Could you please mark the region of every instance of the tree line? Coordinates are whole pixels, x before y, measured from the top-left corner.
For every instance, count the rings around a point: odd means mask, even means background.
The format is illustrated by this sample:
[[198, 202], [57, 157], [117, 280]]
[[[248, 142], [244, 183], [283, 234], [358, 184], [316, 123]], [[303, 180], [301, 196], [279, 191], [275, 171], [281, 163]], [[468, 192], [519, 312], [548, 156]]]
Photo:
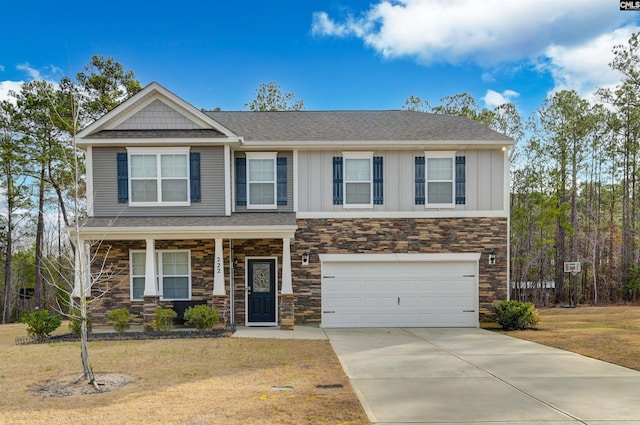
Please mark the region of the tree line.
[[[595, 101], [582, 98], [574, 91], [563, 90], [552, 94], [527, 119], [523, 118], [514, 103], [507, 103], [492, 109], [482, 108], [468, 92], [445, 97], [436, 106], [414, 95], [406, 99], [403, 109], [470, 118], [513, 138], [517, 142], [511, 152], [510, 282], [512, 298], [531, 301], [539, 305], [575, 303], [614, 303], [637, 300], [640, 290], [640, 240], [640, 177], [637, 162], [640, 149], [640, 34], [633, 34], [626, 44], [614, 47], [611, 68], [619, 73], [620, 81], [615, 88], [598, 88]], [[62, 284], [45, 285], [45, 276], [60, 276], [74, 267], [51, 273], [74, 248], [65, 238], [63, 228], [75, 220], [72, 204], [75, 189], [84, 190], [82, 178], [77, 182], [74, 175], [84, 176], [82, 157], [75, 168], [78, 152], [72, 143], [75, 133], [142, 89], [134, 74], [110, 57], [94, 56], [74, 78], [64, 77], [58, 82], [36, 81], [25, 83], [7, 100], [0, 102], [0, 186], [3, 197], [0, 240], [2, 323], [14, 321], [20, 311], [44, 308], [61, 295], [54, 289]], [[250, 111], [304, 110], [304, 102], [291, 93], [283, 93], [275, 81], [258, 86], [255, 99], [244, 106]], [[563, 271], [567, 260], [582, 263], [582, 271], [574, 277]], [[60, 282], [74, 282], [68, 276]]]

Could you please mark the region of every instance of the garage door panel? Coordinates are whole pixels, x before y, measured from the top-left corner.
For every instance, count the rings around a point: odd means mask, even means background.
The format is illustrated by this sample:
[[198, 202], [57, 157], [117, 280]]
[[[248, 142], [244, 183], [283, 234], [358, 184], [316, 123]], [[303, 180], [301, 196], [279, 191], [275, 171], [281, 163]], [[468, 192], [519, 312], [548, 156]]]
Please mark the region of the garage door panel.
[[430, 327], [476, 327], [478, 322], [477, 306], [478, 302], [478, 288], [476, 274], [477, 262], [350, 262], [322, 263], [322, 326], [327, 327]]

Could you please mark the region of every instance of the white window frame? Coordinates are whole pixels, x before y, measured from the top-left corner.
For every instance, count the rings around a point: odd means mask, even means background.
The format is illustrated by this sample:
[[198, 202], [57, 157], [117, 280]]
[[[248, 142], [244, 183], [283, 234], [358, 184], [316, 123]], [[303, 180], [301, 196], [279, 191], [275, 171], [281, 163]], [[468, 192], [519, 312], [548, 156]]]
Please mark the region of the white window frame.
[[[190, 194], [190, 177], [191, 173], [190, 168], [190, 159], [189, 155], [190, 151], [190, 147], [168, 147], [164, 148], [160, 147], [153, 148], [131, 147], [127, 147], [128, 159], [128, 179], [129, 201], [129, 206], [139, 206], [143, 207], [154, 206], [189, 206], [191, 197]], [[132, 180], [137, 180], [132, 177], [132, 162], [131, 155], [154, 155], [156, 158], [156, 164], [157, 170], [155, 178], [157, 182], [157, 201], [149, 202], [133, 202]], [[186, 182], [186, 201], [179, 201], [175, 202], [162, 200], [162, 180], [177, 179], [182, 180], [182, 178], [163, 178], [161, 172], [161, 155], [185, 155], [187, 167], [185, 180]], [[143, 180], [151, 180], [150, 179], [141, 179]]]
[[[186, 249], [177, 249], [173, 250], [156, 250], [154, 253], [156, 268], [156, 286], [158, 289], [158, 293], [161, 301], [188, 301], [192, 299], [192, 280], [191, 257], [190, 250]], [[184, 298], [164, 298], [163, 293], [163, 278], [165, 277], [162, 268], [162, 257], [163, 253], [187, 253], [188, 267], [188, 275], [186, 276], [188, 279], [188, 298], [182, 299]], [[130, 301], [143, 301], [143, 298], [134, 298], [133, 293], [133, 281], [134, 277], [144, 277], [144, 275], [133, 275], [133, 253], [146, 253], [146, 250], [130, 250], [129, 261], [130, 259]], [[165, 276], [167, 277], [176, 277], [174, 276]]]
[[[246, 187], [247, 209], [277, 209], [277, 152], [248, 152], [245, 154], [246, 158]], [[250, 162], [253, 160], [271, 160], [273, 164], [273, 203], [265, 204], [251, 204], [251, 189], [252, 183], [268, 184], [272, 182], [260, 181], [252, 182], [250, 179]]]
[[[343, 208], [373, 208], [373, 152], [342, 152], [343, 162]], [[347, 181], [347, 170], [348, 168], [347, 163], [349, 159], [369, 160], [369, 181]], [[369, 202], [365, 203], [351, 204], [347, 202], [347, 185], [350, 183], [369, 183]]]
[[[435, 152], [425, 152], [425, 208], [455, 208], [455, 199], [456, 195], [455, 190], [455, 151], [439, 151]], [[442, 180], [429, 180], [428, 175], [429, 159], [450, 159], [452, 164], [451, 177], [450, 179]], [[450, 183], [451, 187], [451, 203], [429, 203], [429, 183]]]
[[[130, 250], [129, 256], [130, 284], [130, 301], [143, 301], [143, 295], [139, 298], [134, 298], [134, 278], [143, 278], [143, 283], [142, 292], [144, 295], [144, 282], [145, 274], [139, 275], [134, 275], [133, 268], [133, 258], [134, 254], [145, 254], [146, 250]], [[146, 257], [143, 261], [146, 261]]]

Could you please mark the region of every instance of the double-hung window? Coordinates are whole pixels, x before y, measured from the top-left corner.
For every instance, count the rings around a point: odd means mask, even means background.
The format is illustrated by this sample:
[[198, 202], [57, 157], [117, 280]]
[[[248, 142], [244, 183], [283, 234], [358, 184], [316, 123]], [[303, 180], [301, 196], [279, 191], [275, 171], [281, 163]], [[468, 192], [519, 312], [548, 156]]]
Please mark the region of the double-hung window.
[[277, 208], [276, 195], [277, 191], [276, 186], [277, 180], [276, 161], [277, 153], [274, 152], [270, 153], [246, 153], [247, 199], [247, 208], [268, 209]]
[[[190, 254], [189, 250], [164, 250], [155, 252], [156, 282], [159, 295], [162, 300], [189, 300], [191, 297]], [[131, 251], [130, 257], [131, 283], [131, 300], [140, 302], [143, 298], [145, 285], [146, 257], [145, 251]]]
[[455, 207], [455, 152], [425, 152], [425, 161], [426, 207], [439, 208], [448, 208]]
[[373, 206], [373, 152], [343, 152], [344, 170], [344, 207], [360, 208]]
[[190, 176], [189, 169], [189, 148], [156, 148], [152, 149], [146, 148], [128, 148], [130, 204], [136, 206], [171, 205], [180, 206], [189, 205]]

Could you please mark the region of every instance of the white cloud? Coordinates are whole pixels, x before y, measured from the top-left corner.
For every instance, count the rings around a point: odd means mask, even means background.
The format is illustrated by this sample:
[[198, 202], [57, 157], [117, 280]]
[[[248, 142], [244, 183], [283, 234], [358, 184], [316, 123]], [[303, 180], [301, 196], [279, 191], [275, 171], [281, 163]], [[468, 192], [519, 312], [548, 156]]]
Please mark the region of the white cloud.
[[556, 84], [554, 91], [566, 89], [575, 90], [582, 97], [589, 98], [593, 93], [595, 87], [612, 87], [619, 83], [621, 77], [607, 65], [613, 60], [612, 47], [616, 45], [625, 45], [633, 32], [640, 30], [640, 27], [626, 27], [599, 36], [580, 45], [569, 47], [554, 44], [549, 46], [545, 52], [545, 56], [549, 58], [548, 62], [540, 66], [549, 71], [552, 75]]
[[9, 95], [10, 90], [15, 92], [19, 91], [20, 87], [24, 82], [22, 81], [0, 81], [0, 101], [7, 100], [14, 101], [14, 98]]
[[503, 104], [512, 102], [514, 98], [519, 97], [519, 93], [512, 90], [506, 90], [501, 93], [499, 93], [493, 90], [488, 90], [486, 94], [482, 99], [485, 103], [488, 108], [494, 108]]
[[25, 71], [29, 76], [31, 80], [42, 80], [41, 76], [40, 71], [32, 67], [27, 63], [22, 63], [24, 64], [17, 64], [16, 69], [23, 71]]
[[583, 93], [589, 92], [594, 86], [609, 83], [615, 78], [607, 66], [613, 45], [623, 43], [636, 27], [625, 27], [637, 15], [619, 12], [618, 4], [607, 0], [521, 0], [515, 1], [493, 0], [379, 0], [359, 16], [330, 17], [326, 12], [316, 12], [313, 17], [312, 32], [315, 36], [357, 37], [385, 58], [411, 57], [420, 63], [429, 65], [438, 63], [457, 64], [474, 63], [484, 68], [483, 81], [492, 81], [496, 68], [529, 66], [552, 75], [558, 88], [577, 87]]

